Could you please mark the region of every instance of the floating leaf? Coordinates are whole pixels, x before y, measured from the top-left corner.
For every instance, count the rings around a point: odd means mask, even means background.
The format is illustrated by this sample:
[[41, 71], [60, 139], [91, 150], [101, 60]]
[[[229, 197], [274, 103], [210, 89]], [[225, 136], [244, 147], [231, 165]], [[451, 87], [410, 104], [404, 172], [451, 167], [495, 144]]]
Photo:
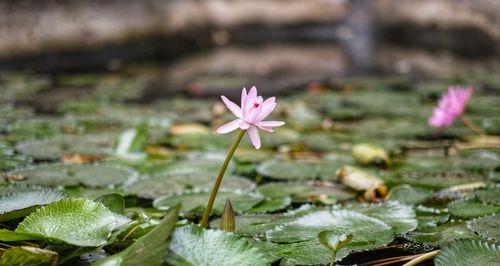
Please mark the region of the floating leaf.
[[499, 213], [494, 215], [488, 216], [475, 219], [467, 223], [468, 228], [476, 233], [481, 236], [488, 239], [492, 239], [496, 241], [500, 241], [500, 217]]
[[49, 189], [40, 189], [38, 190], [28, 191], [24, 191], [16, 192], [8, 194], [0, 195], [0, 221], [4, 221], [22, 217], [29, 215], [32, 212], [39, 206], [45, 205], [59, 200], [66, 196], [61, 192]]
[[476, 200], [466, 200], [464, 201], [460, 200], [458, 201], [452, 202], [448, 205], [448, 209], [451, 214], [457, 216], [467, 218], [478, 217], [496, 213], [500, 211], [500, 206], [496, 206], [482, 203]]
[[28, 216], [20, 223], [15, 231], [11, 231], [4, 229], [0, 231], [0, 240], [5, 241], [34, 240], [40, 240], [56, 244], [61, 244], [65, 243], [77, 246], [97, 246], [105, 244], [117, 222], [114, 215], [104, 205], [85, 199], [80, 199], [71, 198], [58, 201], [39, 208], [34, 212]]
[[351, 205], [346, 207], [345, 209], [355, 211], [371, 217], [376, 218], [391, 226], [396, 234], [400, 234], [408, 232], [414, 230], [417, 226], [417, 221], [415, 213], [411, 207], [398, 202], [391, 201], [381, 204], [371, 204]]
[[318, 177], [318, 164], [314, 164], [305, 162], [289, 161], [268, 160], [264, 162], [258, 166], [257, 171], [260, 175], [271, 178], [275, 179], [296, 180], [301, 180], [314, 179]]
[[406, 237], [414, 241], [424, 243], [428, 243], [436, 245], [440, 245], [460, 239], [467, 238], [474, 238], [475, 236], [466, 226], [464, 222], [449, 222], [444, 224], [433, 227], [428, 227], [415, 231], [409, 232]]
[[104, 187], [112, 185], [120, 185], [137, 177], [137, 173], [130, 169], [122, 167], [118, 167], [101, 164], [49, 164], [47, 165], [39, 165], [28, 168], [13, 171], [9, 172], [9, 175], [19, 175], [25, 177], [24, 183], [55, 187], [60, 186], [76, 186], [82, 184], [91, 187]]
[[271, 212], [283, 209], [290, 205], [292, 203], [292, 199], [289, 197], [281, 197], [277, 198], [267, 198], [251, 209], [246, 212], [251, 213], [256, 213]]
[[57, 264], [58, 254], [54, 251], [28, 246], [20, 246], [6, 249], [0, 259], [0, 265], [9, 266], [20, 266], [24, 265], [37, 266], [52, 266]]
[[500, 264], [500, 245], [497, 243], [490, 243], [483, 240], [459, 240], [446, 246], [439, 252], [434, 261], [437, 266], [450, 266], [448, 265], [461, 266], [479, 265], [486, 266], [495, 266]]
[[498, 187], [492, 187], [494, 188], [489, 188], [481, 190], [475, 191], [474, 194], [481, 202], [493, 204], [498, 205], [500, 205], [500, 188]]
[[404, 204], [408, 204], [413, 205], [422, 203], [428, 199], [433, 195], [433, 191], [425, 188], [418, 187], [412, 186], [405, 184], [399, 185], [392, 188], [388, 196], [388, 200], [398, 201]]
[[450, 216], [448, 212], [447, 211], [438, 209], [421, 206], [417, 206], [416, 211], [417, 218], [418, 224], [418, 229], [420, 229], [428, 227], [434, 227], [438, 225], [443, 224], [448, 221]]
[[354, 198], [355, 194], [353, 191], [346, 187], [338, 184], [332, 183], [321, 185], [321, 183], [299, 182], [288, 182], [284, 183], [269, 183], [258, 187], [257, 191], [263, 195], [271, 198], [291, 196], [294, 202], [298, 202], [302, 203], [307, 202], [314, 202], [318, 201], [329, 202], [342, 201]]
[[[281, 260], [279, 265], [327, 265], [331, 259], [332, 253], [333, 252], [322, 246], [317, 240], [312, 240], [308, 241], [305, 241], [293, 243], [279, 243], [281, 244], [270, 242], [256, 242], [266, 254], [266, 256], [270, 262]], [[349, 254], [347, 249], [343, 249], [338, 252], [336, 258], [337, 261], [341, 260]]]
[[253, 245], [247, 240], [232, 233], [228, 233], [217, 230], [204, 230], [194, 225], [190, 225], [175, 229], [170, 246], [170, 250], [190, 265], [247, 265], [251, 266], [262, 265], [269, 265], [262, 252], [257, 247]]
[[[128, 184], [125, 186], [125, 190], [129, 193], [135, 194], [142, 198], [148, 198], [153, 199], [167, 194], [180, 193], [186, 190], [191, 189], [197, 190], [204, 189], [210, 189], [217, 175], [208, 173], [197, 172], [195, 173], [179, 173], [159, 174], [149, 178], [144, 178]], [[255, 184], [248, 180], [237, 176], [226, 175], [222, 181], [220, 189], [227, 190], [239, 190], [249, 191], [255, 188]]]
[[115, 193], [111, 193], [113, 194], [109, 194], [103, 195], [99, 197], [94, 200], [95, 202], [99, 202], [103, 204], [105, 206], [111, 211], [118, 214], [123, 214], [125, 207], [125, 203], [124, 199], [122, 195]]
[[267, 238], [273, 242], [286, 243], [290, 243], [317, 239], [317, 234], [322, 231], [329, 230], [341, 234], [352, 234], [354, 238], [350, 247], [361, 249], [373, 248], [382, 246], [391, 242], [394, 236], [394, 231], [389, 225], [377, 219], [352, 211], [317, 211], [300, 217], [295, 220], [276, 227], [275, 229], [269, 230], [266, 234]]
[[180, 205], [177, 205], [169, 209], [162, 221], [154, 228], [146, 234], [138, 239], [131, 245], [119, 253], [101, 260], [100, 260], [93, 264], [95, 266], [101, 265], [138, 266], [144, 265], [145, 261], [150, 265], [154, 266], [163, 264], [163, 259], [168, 252], [168, 247], [169, 243], [168, 241], [178, 219], [178, 216]]
[[96, 155], [112, 155], [115, 136], [111, 135], [58, 135], [53, 138], [41, 141], [30, 141], [21, 143], [16, 146], [16, 150], [21, 153], [39, 160], [55, 160], [60, 158], [64, 155], [69, 154]]
[[[187, 192], [180, 194], [173, 194], [158, 198], [153, 202], [153, 206], [160, 209], [166, 209], [178, 203], [182, 203], [181, 212], [194, 212], [198, 214], [202, 213], [205, 207], [210, 194], [207, 190], [201, 192]], [[212, 212], [216, 214], [222, 213], [226, 199], [228, 198], [231, 200], [234, 211], [240, 213], [250, 209], [254, 206], [261, 202], [264, 198], [259, 195], [246, 192], [238, 191], [231, 192], [227, 191], [219, 191], [213, 206]]]

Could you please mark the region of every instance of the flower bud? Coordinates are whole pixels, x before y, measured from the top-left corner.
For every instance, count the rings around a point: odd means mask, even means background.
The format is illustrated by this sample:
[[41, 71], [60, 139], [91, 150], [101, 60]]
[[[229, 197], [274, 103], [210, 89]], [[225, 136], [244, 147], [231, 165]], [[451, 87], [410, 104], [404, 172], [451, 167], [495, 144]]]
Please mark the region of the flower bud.
[[344, 247], [353, 240], [353, 235], [349, 234], [339, 234], [335, 232], [327, 230], [319, 233], [318, 236], [319, 241], [322, 245], [328, 249], [333, 251], [337, 251]]
[[387, 196], [387, 189], [382, 180], [360, 169], [350, 166], [345, 166], [340, 168], [336, 171], [337, 181], [357, 191], [364, 192], [363, 197], [366, 200], [372, 202], [377, 202], [383, 199]]
[[355, 145], [352, 149], [352, 154], [355, 159], [359, 164], [364, 165], [373, 165], [383, 167], [388, 167], [391, 165], [391, 161], [385, 150], [377, 146], [372, 144], [363, 143]]
[[233, 210], [232, 205], [229, 199], [226, 199], [226, 200], [220, 223], [220, 229], [226, 232], [234, 232], [235, 230], [235, 219]]

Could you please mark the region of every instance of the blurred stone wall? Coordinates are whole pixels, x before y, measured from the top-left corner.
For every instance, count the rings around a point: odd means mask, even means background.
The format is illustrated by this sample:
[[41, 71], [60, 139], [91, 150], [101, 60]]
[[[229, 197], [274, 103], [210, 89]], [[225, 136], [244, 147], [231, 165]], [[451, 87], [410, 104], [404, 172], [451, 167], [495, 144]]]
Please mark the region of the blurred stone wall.
[[[352, 12], [352, 1], [342, 0], [180, 0], [89, 0], [85, 1], [71, 0], [30, 0], [7, 0], [0, 2], [0, 69], [2, 60], [23, 59], [45, 54], [70, 53], [76, 51], [104, 51], [108, 53], [123, 53], [143, 57], [154, 57], [163, 53], [175, 55], [181, 51], [229, 43], [241, 29], [268, 29], [292, 27], [292, 38], [300, 38], [302, 34], [311, 34], [310, 26], [324, 26], [314, 33], [316, 37], [335, 35], [333, 39], [350, 33], [341, 27], [332, 31], [324, 30], [342, 24]], [[449, 49], [468, 56], [487, 56], [500, 54], [500, 1], [496, 0], [375, 0], [370, 2], [370, 14], [378, 37], [390, 42], [407, 46], [419, 46], [431, 49]], [[272, 31], [263, 31], [264, 38], [272, 38]], [[246, 39], [258, 35], [251, 30]], [[152, 46], [143, 43], [158, 41]], [[371, 1], [353, 0], [366, 3]], [[80, 55], [84, 60], [86, 55]]]

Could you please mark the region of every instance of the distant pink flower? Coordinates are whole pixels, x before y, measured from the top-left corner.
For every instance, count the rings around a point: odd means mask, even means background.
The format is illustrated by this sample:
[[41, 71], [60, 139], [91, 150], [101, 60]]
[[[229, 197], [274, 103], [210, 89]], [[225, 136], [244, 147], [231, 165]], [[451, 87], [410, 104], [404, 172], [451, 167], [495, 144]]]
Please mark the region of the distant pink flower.
[[260, 137], [257, 128], [261, 129], [268, 132], [273, 132], [273, 127], [278, 127], [284, 125], [285, 123], [281, 121], [262, 121], [276, 108], [275, 97], [271, 97], [264, 101], [262, 97], [257, 95], [257, 90], [255, 86], [253, 86], [248, 93], [244, 87], [241, 96], [241, 107], [228, 99], [224, 96], [220, 96], [227, 108], [238, 118], [218, 128], [216, 133], [224, 134], [235, 130], [239, 128], [248, 131], [249, 138], [255, 148], [259, 149], [261, 145]]
[[457, 117], [460, 117], [464, 111], [468, 101], [473, 92], [472, 86], [467, 88], [450, 86], [447, 91], [442, 97], [439, 102], [437, 107], [434, 108], [433, 113], [429, 118], [428, 122], [429, 126], [436, 127], [447, 127], [451, 125]]

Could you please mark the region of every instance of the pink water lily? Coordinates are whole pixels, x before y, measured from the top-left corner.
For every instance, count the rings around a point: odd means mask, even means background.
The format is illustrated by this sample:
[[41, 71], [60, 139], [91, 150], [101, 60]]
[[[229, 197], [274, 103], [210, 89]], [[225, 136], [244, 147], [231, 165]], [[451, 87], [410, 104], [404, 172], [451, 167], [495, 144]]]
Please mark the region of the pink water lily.
[[262, 97], [257, 95], [257, 90], [254, 85], [247, 94], [246, 88], [243, 88], [241, 96], [241, 107], [234, 103], [224, 96], [220, 96], [226, 107], [238, 118], [218, 128], [217, 133], [223, 134], [228, 133], [237, 129], [247, 130], [251, 142], [256, 149], [259, 149], [261, 145], [260, 137], [257, 128], [261, 129], [268, 132], [273, 132], [273, 128], [284, 125], [285, 123], [281, 121], [263, 121], [276, 107], [275, 97], [271, 97], [265, 100]]
[[437, 107], [434, 108], [433, 113], [429, 118], [428, 122], [429, 126], [436, 127], [447, 127], [451, 125], [454, 121], [454, 120], [462, 115], [469, 99], [473, 93], [473, 88], [471, 87], [466, 88], [450, 86], [447, 92], [443, 94], [443, 95], [439, 102]]

